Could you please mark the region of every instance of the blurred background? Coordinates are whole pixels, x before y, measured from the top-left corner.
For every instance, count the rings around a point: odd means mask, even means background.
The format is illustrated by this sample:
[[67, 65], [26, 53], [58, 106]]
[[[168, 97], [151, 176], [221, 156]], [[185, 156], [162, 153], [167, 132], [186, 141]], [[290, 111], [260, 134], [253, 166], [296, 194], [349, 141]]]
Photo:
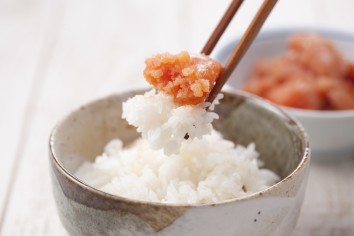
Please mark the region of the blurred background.
[[[89, 101], [106, 95], [147, 85], [142, 76], [145, 58], [152, 54], [166, 51], [175, 53], [184, 50], [192, 52], [199, 52], [231, 1], [227, 0], [128, 0], [0, 0], [0, 140], [1, 146], [0, 161], [0, 235], [7, 236], [22, 235], [66, 235], [57, 217], [54, 203], [52, 199], [47, 158], [47, 145], [49, 133], [57, 121], [70, 111]], [[354, 33], [353, 9], [354, 1], [342, 0], [280, 0], [264, 26], [263, 30], [292, 27], [328, 28]], [[352, 225], [354, 202], [348, 199], [348, 205], [343, 205], [336, 199], [319, 201], [317, 206], [301, 217], [294, 235], [310, 235], [304, 232], [315, 232], [311, 235], [353, 235], [354, 230]], [[262, 2], [261, 0], [244, 1], [245, 2], [215, 49], [213, 55], [223, 46], [242, 33]], [[337, 223], [331, 223], [329, 213], [341, 218]], [[327, 204], [332, 204], [334, 212], [328, 212], [322, 207]], [[319, 178], [328, 178], [324, 170], [317, 173]], [[304, 208], [313, 207], [310, 203], [305, 201]], [[329, 178], [335, 185], [335, 179]]]

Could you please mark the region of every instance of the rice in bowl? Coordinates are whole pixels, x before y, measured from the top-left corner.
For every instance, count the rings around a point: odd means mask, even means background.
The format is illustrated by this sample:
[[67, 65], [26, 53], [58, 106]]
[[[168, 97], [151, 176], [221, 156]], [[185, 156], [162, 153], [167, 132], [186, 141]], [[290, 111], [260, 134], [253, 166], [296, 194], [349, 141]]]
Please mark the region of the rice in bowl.
[[[114, 139], [107, 144], [103, 153], [92, 162], [86, 162], [80, 166], [75, 175], [84, 182], [105, 192], [131, 199], [154, 202], [187, 204], [200, 203], [216, 203], [221, 201], [244, 196], [266, 189], [278, 181], [279, 177], [272, 171], [262, 168], [262, 164], [258, 159], [258, 154], [252, 142], [247, 146], [237, 145], [223, 138], [221, 134], [212, 129], [211, 122], [218, 117], [216, 113], [205, 110], [205, 105], [195, 106], [174, 106], [170, 97], [150, 91], [142, 95], [137, 95], [123, 104], [123, 116], [132, 124], [138, 127], [137, 131], [142, 132], [142, 136], [127, 147], [123, 147], [122, 140]], [[186, 133], [191, 137], [184, 139]]]

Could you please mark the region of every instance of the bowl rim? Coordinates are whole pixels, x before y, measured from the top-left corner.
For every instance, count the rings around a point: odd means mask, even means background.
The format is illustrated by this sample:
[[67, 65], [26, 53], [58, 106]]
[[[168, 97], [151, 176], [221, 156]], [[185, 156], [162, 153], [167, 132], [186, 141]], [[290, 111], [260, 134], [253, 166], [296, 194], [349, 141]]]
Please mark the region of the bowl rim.
[[[101, 190], [97, 189], [82, 181], [69, 171], [60, 163], [55, 150], [56, 134], [63, 123], [72, 115], [83, 107], [87, 107], [105, 100], [119, 96], [121, 94], [112, 94], [108, 96], [94, 100], [69, 113], [56, 124], [50, 134], [48, 145], [50, 162], [53, 164], [50, 168], [55, 168], [68, 180], [93, 194], [95, 194], [113, 201], [124, 202], [131, 204], [140, 204], [163, 207], [184, 207], [188, 208], [193, 207], [202, 207], [224, 205], [232, 203], [254, 199], [277, 189], [285, 184], [304, 168], [309, 165], [310, 159], [310, 152], [309, 139], [302, 125], [295, 119], [281, 108], [266, 100], [249, 93], [241, 91], [231, 91], [227, 92], [223, 91], [223, 93], [232, 94], [246, 98], [253, 102], [265, 107], [287, 122], [287, 124], [293, 127], [301, 138], [302, 150], [301, 149], [302, 156], [300, 161], [291, 173], [283, 178], [281, 180], [267, 188], [245, 196], [233, 198], [213, 203], [166, 203], [146, 201], [128, 198], [108, 193]], [[132, 93], [145, 91], [147, 90], [133, 90], [124, 92], [122, 93]]]
[[[335, 39], [345, 41], [352, 43], [354, 42], [354, 32], [342, 30], [337, 29], [329, 27], [286, 27], [288, 28], [280, 27], [276, 27], [278, 28], [266, 29], [260, 32], [256, 38], [251, 46], [255, 44], [276, 39], [282, 39], [294, 33], [317, 33], [323, 36], [331, 39]], [[284, 109], [292, 112], [298, 116], [306, 116], [323, 119], [330, 118], [328, 119], [341, 117], [345, 118], [354, 117], [354, 109], [340, 110], [316, 110], [296, 108], [291, 107], [283, 106], [276, 104]], [[230, 51], [234, 46], [240, 39], [240, 36], [236, 36], [233, 40], [231, 40], [223, 45], [220, 50], [216, 54], [216, 59], [220, 60], [221, 58], [225, 58], [225, 55], [228, 55]], [[232, 89], [240, 90], [241, 89], [231, 85], [229, 83], [225, 83]]]

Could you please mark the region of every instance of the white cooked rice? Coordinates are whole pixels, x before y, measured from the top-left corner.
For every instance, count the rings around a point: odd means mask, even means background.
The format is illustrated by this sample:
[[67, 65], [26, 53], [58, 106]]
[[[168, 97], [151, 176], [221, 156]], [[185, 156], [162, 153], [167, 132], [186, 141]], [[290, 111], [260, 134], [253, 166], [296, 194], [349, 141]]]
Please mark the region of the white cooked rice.
[[[174, 103], [172, 97], [161, 93], [157, 93], [154, 89], [142, 95], [138, 95], [129, 99], [123, 103], [123, 110], [122, 117], [131, 125], [137, 127], [137, 131], [141, 134], [143, 139], [147, 140], [151, 148], [156, 150], [163, 149], [166, 155], [177, 154], [179, 151], [182, 143], [187, 142], [195, 138], [201, 138], [203, 135], [211, 133], [212, 127], [211, 123], [214, 119], [218, 119], [218, 115], [214, 112], [206, 111], [205, 107], [209, 104], [189, 105], [179, 106]], [[214, 103], [218, 103], [218, 100], [223, 96], [218, 96]], [[185, 139], [185, 134], [188, 134], [189, 139]], [[213, 108], [214, 104], [210, 106]]]
[[[260, 168], [260, 164], [254, 143], [244, 147], [223, 139], [220, 134], [213, 130], [211, 122], [219, 116], [215, 113], [205, 111], [206, 104], [194, 106], [176, 106], [171, 97], [153, 90], [142, 95], [138, 95], [123, 103], [123, 117], [131, 124], [137, 127], [142, 136], [127, 148], [123, 148], [121, 140], [113, 140], [106, 146], [103, 154], [97, 157], [94, 163], [84, 163], [77, 171], [76, 176], [86, 183], [105, 192], [132, 199], [155, 202], [188, 204], [195, 203], [214, 203], [233, 198], [240, 197], [265, 189], [279, 180], [278, 176], [270, 170]], [[188, 132], [189, 140], [183, 139]]]
[[240, 197], [265, 189], [279, 180], [278, 176], [270, 170], [260, 168], [260, 163], [257, 159], [259, 154], [255, 151], [255, 145], [251, 144], [246, 147], [235, 145], [231, 142], [223, 139], [216, 131], [209, 135], [205, 135], [200, 139], [194, 138], [182, 143], [180, 153], [176, 155], [166, 156], [162, 150], [152, 150], [144, 139], [139, 139], [128, 148], [123, 148], [121, 140], [113, 140], [106, 146], [103, 154], [97, 157], [94, 163], [85, 163], [76, 171], [76, 176], [89, 185], [106, 192], [127, 198], [153, 202], [190, 204], [195, 203], [214, 203], [233, 198]]

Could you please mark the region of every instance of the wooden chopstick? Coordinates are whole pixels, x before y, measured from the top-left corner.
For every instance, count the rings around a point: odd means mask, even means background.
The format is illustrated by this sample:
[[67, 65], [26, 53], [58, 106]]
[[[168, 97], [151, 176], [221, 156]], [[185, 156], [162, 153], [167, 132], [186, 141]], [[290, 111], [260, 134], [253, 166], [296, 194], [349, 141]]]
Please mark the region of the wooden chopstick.
[[241, 38], [241, 39], [232, 52], [230, 56], [227, 61], [223, 71], [220, 76], [217, 80], [214, 86], [206, 100], [206, 102], [212, 102], [220, 91], [223, 86], [226, 82], [235, 68], [246, 52], [253, 41], [257, 35], [266, 19], [277, 2], [277, 0], [264, 0], [264, 1], [260, 8], [253, 19], [246, 31]]
[[201, 52], [202, 54], [209, 55], [212, 51], [217, 43], [229, 24], [243, 2], [245, 0], [233, 0], [225, 13], [212, 34], [209, 38], [207, 42]]

